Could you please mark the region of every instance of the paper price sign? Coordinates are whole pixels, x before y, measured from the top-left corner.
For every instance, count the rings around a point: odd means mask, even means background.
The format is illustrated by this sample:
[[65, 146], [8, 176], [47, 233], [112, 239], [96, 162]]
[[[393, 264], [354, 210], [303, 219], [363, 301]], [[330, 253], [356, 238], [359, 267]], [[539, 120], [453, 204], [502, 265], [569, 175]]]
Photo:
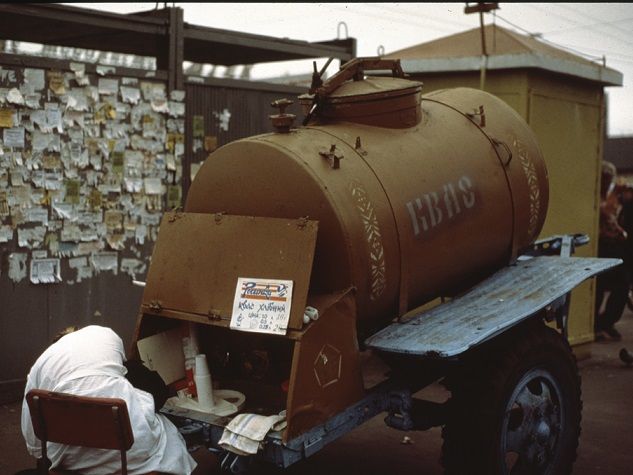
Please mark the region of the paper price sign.
[[293, 282], [286, 280], [277, 280], [253, 278], [238, 278], [235, 295], [232, 315], [230, 325], [230, 329], [253, 332], [285, 335], [287, 330], [291, 307]]

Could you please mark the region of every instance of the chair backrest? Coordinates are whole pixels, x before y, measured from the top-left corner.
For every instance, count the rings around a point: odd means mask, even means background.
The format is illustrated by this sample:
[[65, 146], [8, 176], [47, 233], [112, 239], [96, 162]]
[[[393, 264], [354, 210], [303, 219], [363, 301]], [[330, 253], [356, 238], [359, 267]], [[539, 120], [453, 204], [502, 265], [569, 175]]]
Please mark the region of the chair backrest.
[[26, 396], [35, 435], [42, 441], [42, 448], [43, 458], [47, 459], [45, 442], [49, 441], [65, 445], [105, 449], [119, 450], [121, 454], [122, 469], [123, 475], [127, 473], [126, 451], [132, 446], [134, 439], [126, 403], [120, 398], [104, 398], [81, 396], [35, 389], [28, 392]]

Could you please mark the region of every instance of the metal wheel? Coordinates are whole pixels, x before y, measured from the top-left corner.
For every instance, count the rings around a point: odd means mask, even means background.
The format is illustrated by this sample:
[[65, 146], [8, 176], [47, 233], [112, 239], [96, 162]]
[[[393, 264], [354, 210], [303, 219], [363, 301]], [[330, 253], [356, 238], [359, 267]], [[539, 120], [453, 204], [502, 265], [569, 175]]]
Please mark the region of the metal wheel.
[[552, 466], [561, 429], [565, 425], [564, 412], [561, 407], [562, 391], [557, 380], [548, 372], [540, 369], [533, 369], [524, 375], [517, 385], [507, 404], [503, 421], [500, 440], [500, 465], [505, 465], [506, 473], [547, 473], [547, 467]]
[[579, 438], [581, 413], [580, 382], [574, 357], [566, 341], [555, 331], [540, 324], [517, 329], [514, 334], [483, 351], [452, 375], [448, 385], [452, 393], [450, 416], [442, 434], [444, 439], [442, 461], [447, 474], [523, 475], [555, 475], [571, 473]]

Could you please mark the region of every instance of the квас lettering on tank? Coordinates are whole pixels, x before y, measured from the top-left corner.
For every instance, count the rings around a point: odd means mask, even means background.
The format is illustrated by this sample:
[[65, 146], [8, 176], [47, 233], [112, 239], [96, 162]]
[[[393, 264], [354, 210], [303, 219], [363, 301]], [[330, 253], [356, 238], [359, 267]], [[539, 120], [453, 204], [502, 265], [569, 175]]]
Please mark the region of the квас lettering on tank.
[[415, 237], [434, 228], [464, 212], [474, 207], [476, 199], [472, 181], [468, 176], [462, 176], [455, 184], [451, 182], [445, 184], [439, 192], [433, 191], [424, 194], [406, 203], [406, 206], [410, 216]]

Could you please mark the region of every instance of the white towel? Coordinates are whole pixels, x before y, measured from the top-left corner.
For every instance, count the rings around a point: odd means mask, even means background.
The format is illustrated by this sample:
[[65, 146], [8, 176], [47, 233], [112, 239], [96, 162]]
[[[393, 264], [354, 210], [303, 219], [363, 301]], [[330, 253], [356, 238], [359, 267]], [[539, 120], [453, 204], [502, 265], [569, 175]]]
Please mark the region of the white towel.
[[233, 418], [226, 427], [219, 442], [220, 446], [227, 450], [240, 455], [252, 455], [257, 453], [260, 443], [271, 429], [276, 431], [284, 428], [286, 424], [285, 417], [285, 410], [279, 415], [267, 416], [263, 416], [255, 414], [240, 414]]

